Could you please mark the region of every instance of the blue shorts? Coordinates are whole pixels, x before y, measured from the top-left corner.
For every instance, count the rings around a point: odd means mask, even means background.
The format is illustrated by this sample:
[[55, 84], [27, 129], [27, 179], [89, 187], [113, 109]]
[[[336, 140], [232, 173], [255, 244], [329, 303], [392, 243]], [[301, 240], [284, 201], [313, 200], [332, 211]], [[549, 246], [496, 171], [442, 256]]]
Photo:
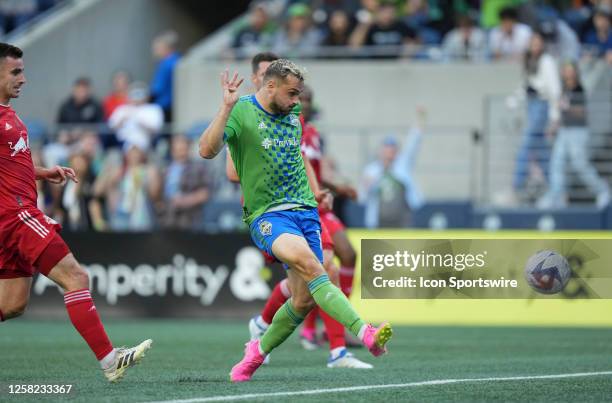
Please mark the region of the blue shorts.
[[250, 231], [252, 239], [257, 247], [272, 256], [276, 258], [272, 251], [272, 246], [275, 240], [281, 235], [285, 233], [293, 234], [305, 238], [311, 249], [320, 262], [323, 263], [323, 256], [321, 238], [321, 228], [318, 212], [316, 208], [305, 208], [298, 210], [294, 209], [264, 213], [255, 219], [250, 226]]

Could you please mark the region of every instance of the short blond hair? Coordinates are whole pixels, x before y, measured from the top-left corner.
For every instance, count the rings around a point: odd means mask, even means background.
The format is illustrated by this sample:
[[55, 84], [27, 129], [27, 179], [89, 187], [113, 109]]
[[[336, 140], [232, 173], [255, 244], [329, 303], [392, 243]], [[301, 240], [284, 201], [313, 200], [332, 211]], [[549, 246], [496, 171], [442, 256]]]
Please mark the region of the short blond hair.
[[267, 69], [264, 76], [264, 82], [272, 78], [280, 78], [284, 80], [291, 75], [295, 77], [300, 81], [304, 81], [305, 72], [303, 68], [291, 61], [286, 59], [279, 59], [272, 62]]

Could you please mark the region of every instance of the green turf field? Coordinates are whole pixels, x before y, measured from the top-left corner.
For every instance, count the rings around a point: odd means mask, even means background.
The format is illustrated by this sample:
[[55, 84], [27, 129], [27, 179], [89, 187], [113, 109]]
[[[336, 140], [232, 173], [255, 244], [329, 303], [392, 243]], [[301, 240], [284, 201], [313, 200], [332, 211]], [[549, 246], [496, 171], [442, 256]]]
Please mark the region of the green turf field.
[[[354, 351], [359, 357], [375, 364], [375, 370], [342, 370], [325, 368], [326, 349], [310, 352], [303, 351], [294, 337], [273, 353], [270, 365], [259, 370], [251, 382], [235, 385], [228, 381], [229, 368], [241, 358], [242, 346], [247, 336], [246, 323], [226, 322], [208, 319], [184, 321], [150, 321], [108, 322], [107, 327], [114, 342], [131, 345], [146, 337], [154, 339], [153, 348], [141, 365], [130, 371], [120, 384], [108, 385], [92, 355], [67, 321], [43, 322], [16, 320], [0, 324], [0, 401], [57, 400], [57, 396], [52, 397], [7, 395], [7, 383], [12, 382], [34, 384], [74, 384], [74, 392], [69, 398], [73, 401], [125, 401], [135, 402], [172, 400], [206, 398], [225, 396], [242, 396], [243, 401], [364, 401], [412, 401], [416, 402], [465, 401], [612, 401], [612, 373], [587, 376], [540, 379], [531, 378], [546, 375], [605, 372], [612, 371], [612, 329], [441, 327], [397, 327], [387, 356], [375, 360], [362, 349]], [[359, 390], [318, 393], [321, 389], [364, 387]], [[374, 389], [369, 385], [400, 384], [400, 386]], [[281, 394], [310, 390], [317, 394], [303, 395]], [[494, 378], [489, 380], [465, 381], [469, 378]], [[504, 377], [524, 377], [523, 379], [499, 380]], [[258, 395], [281, 392], [275, 397]], [[450, 379], [461, 380], [452, 384]]]

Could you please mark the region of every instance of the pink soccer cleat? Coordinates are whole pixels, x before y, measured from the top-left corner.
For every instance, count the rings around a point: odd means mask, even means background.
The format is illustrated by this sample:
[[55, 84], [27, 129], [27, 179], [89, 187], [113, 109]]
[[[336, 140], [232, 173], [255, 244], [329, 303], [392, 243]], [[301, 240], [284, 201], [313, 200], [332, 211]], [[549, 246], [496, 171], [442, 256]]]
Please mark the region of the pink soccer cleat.
[[249, 341], [245, 345], [245, 354], [243, 359], [233, 367], [230, 373], [230, 378], [232, 382], [242, 382], [249, 381], [254, 373], [263, 363], [265, 359], [265, 355], [262, 355], [259, 351], [259, 339]]
[[363, 343], [373, 355], [377, 357], [384, 354], [388, 351], [385, 346], [392, 336], [392, 329], [389, 323], [386, 322], [382, 324], [378, 328], [374, 328], [371, 324], [368, 324], [363, 336], [362, 341]]

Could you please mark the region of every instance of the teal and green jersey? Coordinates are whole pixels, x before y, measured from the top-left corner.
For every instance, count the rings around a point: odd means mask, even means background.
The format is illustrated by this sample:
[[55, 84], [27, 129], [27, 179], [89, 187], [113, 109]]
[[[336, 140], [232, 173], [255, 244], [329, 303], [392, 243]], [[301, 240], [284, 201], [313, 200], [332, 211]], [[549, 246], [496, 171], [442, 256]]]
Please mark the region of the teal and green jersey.
[[302, 129], [299, 119], [299, 105], [289, 115], [274, 115], [264, 110], [258, 102], [255, 95], [248, 95], [240, 98], [233, 108], [227, 122], [224, 133], [224, 139], [228, 146], [238, 174], [244, 197], [243, 218], [249, 226], [256, 217], [275, 207], [285, 205], [293, 205], [317, 207], [316, 201], [309, 184], [300, 149]]

